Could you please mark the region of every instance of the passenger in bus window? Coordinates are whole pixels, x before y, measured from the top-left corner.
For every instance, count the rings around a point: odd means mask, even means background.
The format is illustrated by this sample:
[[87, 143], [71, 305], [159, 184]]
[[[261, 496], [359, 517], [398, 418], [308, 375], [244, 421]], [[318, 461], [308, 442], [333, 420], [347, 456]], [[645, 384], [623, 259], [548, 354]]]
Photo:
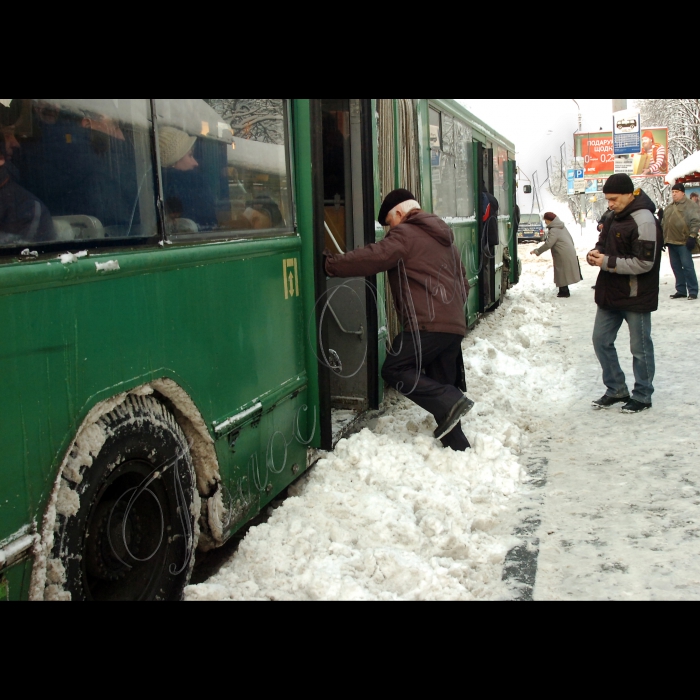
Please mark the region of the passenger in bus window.
[[55, 233], [52, 219], [48, 210], [35, 196], [18, 184], [11, 176], [5, 155], [5, 145], [3, 141], [0, 145], [0, 245], [15, 245], [34, 244], [55, 239]]
[[[216, 212], [216, 197], [213, 189], [207, 179], [200, 171], [200, 164], [195, 155], [197, 137], [192, 136], [181, 130], [168, 126], [164, 126], [159, 129], [158, 137], [162, 169], [163, 186], [165, 202], [178, 200], [181, 208], [180, 216], [196, 223], [200, 231], [218, 228], [218, 222]], [[166, 217], [171, 215], [166, 206]]]
[[0, 111], [0, 245], [14, 245], [35, 244], [41, 241], [49, 241], [55, 239], [55, 232], [50, 213], [44, 204], [33, 194], [19, 184], [20, 174], [12, 158], [19, 155], [20, 144], [16, 136], [16, 125], [21, 117], [20, 100], [12, 100], [9, 105], [2, 104]]
[[182, 216], [183, 210], [182, 203], [178, 197], [171, 197], [165, 200], [166, 224], [166, 230], [168, 234], [197, 233], [199, 230], [195, 222]]
[[118, 121], [91, 110], [79, 103], [68, 108], [38, 100], [34, 105], [31, 131], [23, 142], [18, 164], [23, 184], [47, 204], [53, 216], [85, 215], [97, 219], [103, 227], [118, 227], [122, 235], [128, 235], [138, 219], [136, 172], [133, 142], [126, 135]]
[[76, 213], [83, 213], [96, 218], [106, 227], [119, 227], [119, 235], [129, 235], [133, 233], [127, 227], [138, 223], [138, 208], [136, 204], [138, 193], [133, 142], [128, 141], [124, 131], [118, 122], [101, 114], [86, 111], [85, 115], [81, 121], [81, 126], [89, 132], [88, 140], [89, 148], [81, 155], [85, 160], [83, 178], [74, 196], [72, 205]]
[[286, 225], [278, 205], [269, 195], [258, 195], [252, 200], [247, 201], [243, 215], [250, 223], [252, 229], [262, 229], [275, 228]]

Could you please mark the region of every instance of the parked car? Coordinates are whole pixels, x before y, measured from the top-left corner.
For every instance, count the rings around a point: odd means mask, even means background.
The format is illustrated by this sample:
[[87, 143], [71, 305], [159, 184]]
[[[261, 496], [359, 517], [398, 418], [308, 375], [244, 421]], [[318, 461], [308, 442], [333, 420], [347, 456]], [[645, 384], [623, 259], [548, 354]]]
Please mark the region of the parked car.
[[545, 240], [546, 230], [544, 223], [539, 213], [521, 214], [518, 230], [518, 243], [531, 242], [542, 242]]

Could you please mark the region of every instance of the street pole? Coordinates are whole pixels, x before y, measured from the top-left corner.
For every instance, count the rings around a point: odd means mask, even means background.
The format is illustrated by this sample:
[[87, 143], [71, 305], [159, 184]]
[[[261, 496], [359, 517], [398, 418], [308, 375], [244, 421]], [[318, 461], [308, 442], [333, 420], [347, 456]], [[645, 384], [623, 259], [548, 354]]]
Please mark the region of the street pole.
[[613, 113], [627, 109], [627, 99], [612, 99], [612, 109]]

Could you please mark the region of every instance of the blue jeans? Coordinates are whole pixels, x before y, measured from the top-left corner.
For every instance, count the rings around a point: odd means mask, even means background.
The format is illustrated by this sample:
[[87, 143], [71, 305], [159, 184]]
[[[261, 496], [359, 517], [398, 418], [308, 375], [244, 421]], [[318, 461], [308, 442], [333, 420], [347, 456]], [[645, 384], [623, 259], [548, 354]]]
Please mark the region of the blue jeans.
[[685, 245], [677, 245], [668, 243], [668, 248], [671, 266], [676, 280], [676, 289], [677, 293], [685, 295], [698, 295], [698, 282], [691, 251], [688, 250]]
[[628, 324], [630, 336], [630, 349], [633, 356], [633, 368], [635, 384], [631, 397], [644, 404], [651, 404], [651, 396], [654, 390], [652, 383], [655, 371], [654, 352], [651, 336], [651, 312], [639, 312], [616, 310], [605, 310], [598, 307], [593, 332], [593, 346], [603, 371], [603, 382], [607, 388], [606, 396], [621, 397], [628, 394], [625, 376], [620, 366], [614, 343], [623, 320]]

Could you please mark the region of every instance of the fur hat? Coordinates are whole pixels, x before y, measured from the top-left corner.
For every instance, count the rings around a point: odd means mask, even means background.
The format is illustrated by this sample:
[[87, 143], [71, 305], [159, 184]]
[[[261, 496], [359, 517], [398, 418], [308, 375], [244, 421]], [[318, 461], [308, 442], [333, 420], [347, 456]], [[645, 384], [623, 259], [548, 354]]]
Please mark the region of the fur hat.
[[549, 221], [553, 221], [556, 219], [557, 215], [552, 212], [545, 212], [543, 215], [543, 219]]
[[395, 189], [386, 196], [379, 210], [378, 218], [379, 224], [386, 227], [386, 217], [394, 207], [406, 201], [415, 200], [414, 195], [409, 191], [405, 189]]
[[671, 189], [679, 191], [685, 193], [685, 187], [683, 183], [677, 183], [673, 185]]
[[196, 137], [188, 134], [173, 127], [165, 126], [158, 129], [158, 137], [161, 160], [163, 167], [169, 167], [175, 164], [187, 154], [196, 142]]
[[630, 177], [626, 174], [621, 173], [617, 173], [610, 176], [604, 184], [603, 191], [606, 194], [632, 194], [634, 191], [634, 186]]

